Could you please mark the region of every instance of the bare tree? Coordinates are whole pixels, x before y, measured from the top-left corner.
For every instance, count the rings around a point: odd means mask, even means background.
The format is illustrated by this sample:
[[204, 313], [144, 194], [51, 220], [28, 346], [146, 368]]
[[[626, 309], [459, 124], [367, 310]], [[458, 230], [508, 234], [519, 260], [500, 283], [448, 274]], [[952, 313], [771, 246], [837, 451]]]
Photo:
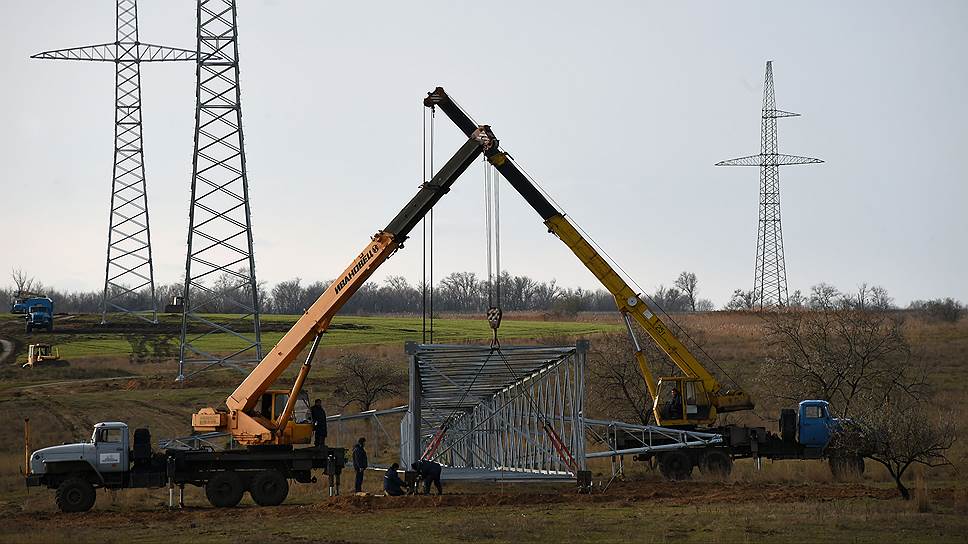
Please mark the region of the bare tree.
[[696, 275], [691, 272], [683, 271], [676, 280], [674, 284], [684, 295], [692, 311], [697, 311], [697, 303], [698, 281]]
[[902, 318], [885, 312], [856, 310], [850, 308], [829, 306], [817, 312], [786, 312], [772, 315], [766, 325], [767, 341], [771, 351], [763, 370], [764, 389], [779, 401], [794, 402], [807, 398], [817, 398], [830, 401], [841, 415], [846, 416], [875, 408], [899, 391], [914, 395], [919, 394], [924, 385], [924, 368], [912, 363], [910, 346], [904, 335]]
[[333, 394], [343, 402], [343, 407], [356, 403], [362, 411], [370, 410], [375, 402], [381, 399], [397, 395], [402, 392], [407, 380], [406, 374], [388, 362], [375, 360], [361, 355], [351, 354], [340, 358], [336, 364], [336, 374], [335, 381], [339, 384]]
[[811, 289], [811, 293], [809, 299], [809, 304], [811, 308], [824, 310], [825, 309], [832, 309], [837, 303], [842, 296], [837, 288], [827, 283], [821, 282], [820, 284], [814, 285]]
[[883, 465], [891, 475], [902, 498], [910, 500], [910, 493], [902, 479], [908, 468], [915, 464], [933, 467], [951, 464], [946, 455], [955, 440], [955, 432], [952, 420], [930, 414], [923, 403], [913, 396], [903, 394], [894, 396], [854, 424], [850, 430], [837, 435], [838, 446], [855, 452]]
[[968, 310], [963, 304], [949, 297], [943, 299], [912, 301], [910, 305], [911, 309], [919, 310], [925, 313], [928, 317], [935, 319], [952, 323], [956, 323]]
[[33, 286], [34, 280], [33, 278], [24, 273], [22, 269], [15, 269], [11, 271], [11, 277], [16, 291], [15, 295], [25, 294], [30, 292]]
[[752, 290], [748, 291], [741, 289], [736, 289], [733, 293], [732, 297], [725, 307], [726, 310], [738, 311], [745, 310], [753, 310], [756, 301], [754, 292]]
[[638, 369], [631, 343], [626, 334], [610, 333], [604, 335], [593, 344], [594, 348], [588, 359], [589, 385], [592, 391], [588, 398], [592, 409], [602, 417], [619, 420], [635, 420], [644, 425], [652, 424], [652, 400], [645, 381]]
[[304, 311], [305, 291], [300, 284], [301, 280], [298, 277], [291, 280], [280, 282], [271, 291], [273, 306], [276, 312], [286, 314], [300, 314]]
[[652, 296], [652, 299], [659, 307], [668, 312], [679, 312], [689, 310], [689, 303], [687, 298], [681, 290], [675, 287], [666, 288], [660, 284]]

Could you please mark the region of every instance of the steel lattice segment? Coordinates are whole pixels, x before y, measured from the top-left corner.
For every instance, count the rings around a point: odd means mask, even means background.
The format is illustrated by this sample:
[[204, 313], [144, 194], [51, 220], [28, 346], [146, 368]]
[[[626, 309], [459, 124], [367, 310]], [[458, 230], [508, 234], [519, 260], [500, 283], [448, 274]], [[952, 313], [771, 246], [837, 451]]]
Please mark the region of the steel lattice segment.
[[497, 472], [567, 478], [574, 476], [574, 469], [554, 446], [552, 432], [559, 437], [580, 470], [585, 468], [585, 440], [581, 417], [584, 401], [584, 369], [588, 343], [583, 341], [572, 347], [499, 347], [407, 344], [411, 365], [411, 395], [409, 409], [401, 424], [401, 461], [405, 467], [421, 456], [437, 435], [441, 435], [439, 447], [426, 455], [448, 468], [448, 477], [455, 478], [463, 471], [484, 479]]
[[186, 365], [201, 365], [201, 370], [218, 366], [240, 367], [261, 360], [260, 304], [256, 283], [240, 98], [236, 8], [234, 0], [198, 0], [197, 81], [196, 125], [187, 256], [186, 261], [179, 373], [179, 379], [186, 378]]
[[824, 162], [819, 159], [778, 153], [778, 143], [776, 118], [793, 117], [799, 114], [776, 109], [772, 61], [767, 61], [761, 119], [761, 149], [759, 154], [719, 162], [715, 166], [758, 166], [760, 171], [759, 212], [753, 295], [753, 303], [759, 309], [775, 306], [786, 306], [788, 302], [788, 291], [781, 223], [779, 166], [819, 163]]
[[138, 35], [137, 0], [116, 0], [116, 41], [110, 43], [48, 51], [31, 56], [37, 59], [99, 61], [114, 62], [116, 67], [115, 128], [115, 145], [105, 278], [102, 300], [102, 323], [106, 322], [110, 312], [124, 312], [154, 323], [157, 319], [143, 150], [140, 81], [140, 62], [195, 60], [195, 51], [141, 43]]

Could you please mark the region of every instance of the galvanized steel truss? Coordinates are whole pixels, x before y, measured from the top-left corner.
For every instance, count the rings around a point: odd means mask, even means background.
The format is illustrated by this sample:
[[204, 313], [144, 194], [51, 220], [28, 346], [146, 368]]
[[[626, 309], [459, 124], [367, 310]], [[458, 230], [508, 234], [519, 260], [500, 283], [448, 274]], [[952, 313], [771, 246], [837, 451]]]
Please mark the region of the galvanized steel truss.
[[762, 112], [761, 137], [761, 154], [718, 162], [715, 166], [759, 166], [760, 172], [759, 216], [753, 294], [753, 303], [759, 309], [775, 306], [786, 306], [788, 302], [788, 292], [780, 210], [779, 166], [822, 163], [820, 159], [782, 154], [778, 153], [777, 118], [799, 116], [799, 114], [776, 109], [772, 61], [767, 61], [766, 68]]
[[140, 80], [140, 62], [188, 61], [197, 59], [195, 51], [139, 42], [136, 0], [117, 0], [116, 7], [116, 42], [49, 51], [32, 55], [37, 59], [112, 62], [116, 64], [115, 145], [105, 278], [102, 300], [102, 323], [106, 323], [110, 312], [124, 312], [157, 324], [157, 305], [155, 296], [143, 149]]
[[[236, 6], [234, 0], [199, 0], [197, 6], [198, 23], [197, 46], [197, 108], [188, 243], [185, 274], [184, 301], [178, 379], [185, 379], [188, 365], [200, 366], [199, 371], [218, 366], [228, 366], [242, 370], [239, 365], [258, 362], [262, 357], [260, 322], [260, 305], [256, 280], [240, 98]], [[205, 347], [210, 335], [217, 335], [219, 348]]]
[[[574, 468], [585, 469], [585, 439], [581, 421], [584, 399], [584, 371], [588, 342], [580, 340], [575, 347], [502, 347], [407, 344], [411, 380], [409, 409], [401, 424], [401, 460], [404, 466], [421, 457], [443, 428], [439, 446], [426, 455], [446, 466], [450, 477], [459, 477], [458, 472], [473, 473], [483, 478], [499, 473], [569, 478], [574, 476]], [[552, 428], [576, 463], [576, 468], [555, 449], [548, 425]]]

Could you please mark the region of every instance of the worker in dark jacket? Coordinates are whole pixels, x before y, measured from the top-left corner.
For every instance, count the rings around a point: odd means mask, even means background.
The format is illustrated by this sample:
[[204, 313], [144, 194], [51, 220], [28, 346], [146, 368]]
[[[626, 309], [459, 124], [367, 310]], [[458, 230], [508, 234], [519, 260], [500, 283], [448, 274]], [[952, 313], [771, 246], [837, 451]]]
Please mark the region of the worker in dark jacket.
[[327, 418], [326, 413], [322, 405], [321, 399], [316, 399], [310, 410], [311, 420], [314, 426], [314, 444], [317, 449], [322, 449], [326, 447], [325, 443], [327, 435]]
[[411, 467], [418, 475], [424, 484], [424, 495], [429, 495], [431, 483], [437, 488], [438, 495], [442, 495], [441, 474], [442, 468], [440, 464], [433, 461], [423, 459], [413, 463]]
[[353, 449], [352, 454], [353, 463], [355, 471], [355, 492], [362, 492], [362, 486], [365, 469], [368, 467], [368, 461], [367, 454], [365, 450], [365, 438], [361, 436]]
[[400, 466], [396, 463], [392, 463], [388, 469], [384, 477], [384, 491], [389, 496], [401, 496], [405, 494], [404, 488], [408, 485], [402, 480], [400, 478], [397, 471]]

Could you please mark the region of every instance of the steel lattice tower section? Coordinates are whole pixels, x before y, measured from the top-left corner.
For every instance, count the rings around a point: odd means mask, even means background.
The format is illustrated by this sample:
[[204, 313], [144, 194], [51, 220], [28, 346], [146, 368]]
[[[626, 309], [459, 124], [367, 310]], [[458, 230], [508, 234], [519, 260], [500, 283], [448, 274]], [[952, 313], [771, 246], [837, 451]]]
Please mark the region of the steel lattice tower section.
[[[259, 295], [256, 281], [247, 176], [245, 162], [240, 94], [236, 4], [234, 0], [199, 0], [197, 6], [197, 97], [195, 138], [184, 292], [184, 300], [178, 380], [185, 380], [187, 365], [201, 365], [199, 371], [218, 366], [240, 368], [240, 364], [259, 362], [262, 357]], [[210, 347], [215, 339], [219, 348]]]
[[[136, 0], [116, 0], [116, 41], [108, 43], [42, 52], [32, 56], [37, 59], [114, 62], [116, 66], [115, 124], [115, 146], [105, 279], [102, 302], [102, 324], [107, 322], [108, 311], [125, 312], [157, 324], [157, 304], [155, 296], [143, 151], [140, 76], [140, 62], [188, 61], [196, 59], [195, 51], [139, 42]], [[144, 308], [139, 292], [146, 289], [150, 292], [150, 308]]]
[[820, 159], [778, 153], [777, 118], [799, 116], [800, 114], [776, 109], [772, 61], [767, 61], [766, 66], [761, 127], [761, 150], [759, 154], [719, 162], [715, 166], [758, 166], [760, 170], [759, 216], [753, 294], [753, 304], [760, 309], [773, 306], [787, 306], [788, 293], [781, 220], [779, 166], [822, 163]]

